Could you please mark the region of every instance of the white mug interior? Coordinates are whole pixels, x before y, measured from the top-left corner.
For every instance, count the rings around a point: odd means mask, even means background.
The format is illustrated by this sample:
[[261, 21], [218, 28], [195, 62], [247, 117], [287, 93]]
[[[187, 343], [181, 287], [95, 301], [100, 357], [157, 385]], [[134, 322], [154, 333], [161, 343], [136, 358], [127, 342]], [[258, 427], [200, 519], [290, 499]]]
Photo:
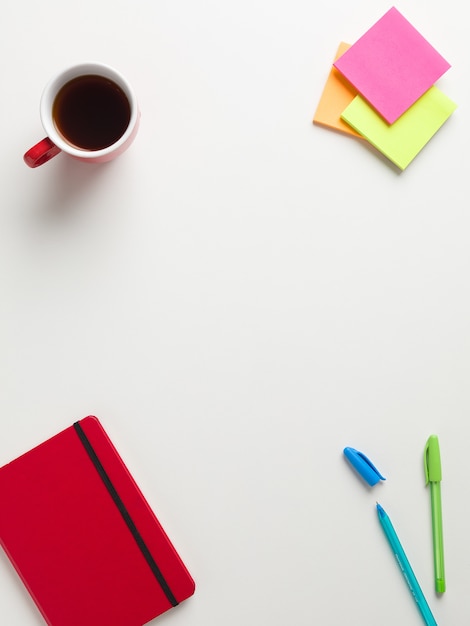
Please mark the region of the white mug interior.
[[[129, 83], [118, 71], [107, 65], [99, 63], [83, 63], [64, 70], [50, 81], [46, 86], [41, 97], [40, 108], [41, 121], [48, 137], [56, 146], [66, 153], [81, 159], [86, 159], [98, 161], [105, 160], [111, 156], [124, 150], [135, 134], [139, 119], [139, 112], [136, 97]], [[130, 121], [125, 131], [118, 140], [109, 146], [98, 150], [88, 150], [79, 148], [69, 143], [58, 131], [54, 122], [52, 114], [54, 101], [61, 88], [69, 81], [82, 75], [99, 75], [115, 82], [124, 91], [130, 106]]]

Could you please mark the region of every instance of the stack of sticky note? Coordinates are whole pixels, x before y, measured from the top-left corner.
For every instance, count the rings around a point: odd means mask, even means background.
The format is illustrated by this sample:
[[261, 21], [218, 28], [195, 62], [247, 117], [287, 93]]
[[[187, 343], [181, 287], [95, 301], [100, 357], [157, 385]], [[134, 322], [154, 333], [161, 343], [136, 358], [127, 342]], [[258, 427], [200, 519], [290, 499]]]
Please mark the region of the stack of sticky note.
[[393, 7], [352, 45], [341, 43], [313, 119], [314, 123], [365, 139], [402, 170], [406, 168], [455, 110], [457, 105], [435, 86], [436, 82], [451, 66], [433, 47], [403, 16], [394, 6]]

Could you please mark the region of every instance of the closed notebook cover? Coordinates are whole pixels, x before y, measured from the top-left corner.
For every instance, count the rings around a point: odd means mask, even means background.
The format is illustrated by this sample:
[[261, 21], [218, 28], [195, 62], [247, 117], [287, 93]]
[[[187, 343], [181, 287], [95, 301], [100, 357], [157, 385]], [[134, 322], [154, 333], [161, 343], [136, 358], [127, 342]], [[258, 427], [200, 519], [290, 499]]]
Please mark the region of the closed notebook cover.
[[97, 418], [89, 415], [0, 469], [0, 542], [41, 612], [49, 626], [141, 626], [191, 596], [195, 590], [193, 580]]

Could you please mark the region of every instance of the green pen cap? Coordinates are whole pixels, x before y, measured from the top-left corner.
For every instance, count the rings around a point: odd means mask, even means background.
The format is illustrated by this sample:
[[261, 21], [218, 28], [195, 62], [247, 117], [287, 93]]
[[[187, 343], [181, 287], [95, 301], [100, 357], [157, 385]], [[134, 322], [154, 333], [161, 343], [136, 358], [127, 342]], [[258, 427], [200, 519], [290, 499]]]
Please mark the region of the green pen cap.
[[424, 465], [426, 485], [430, 482], [439, 482], [442, 480], [442, 476], [440, 452], [438, 437], [435, 435], [431, 435], [427, 440], [424, 453]]

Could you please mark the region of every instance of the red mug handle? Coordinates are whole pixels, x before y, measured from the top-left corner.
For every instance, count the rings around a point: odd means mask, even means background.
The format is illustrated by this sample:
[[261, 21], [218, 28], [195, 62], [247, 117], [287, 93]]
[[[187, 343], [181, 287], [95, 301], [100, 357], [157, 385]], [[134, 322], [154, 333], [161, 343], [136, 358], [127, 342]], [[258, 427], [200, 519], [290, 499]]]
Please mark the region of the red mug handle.
[[61, 149], [56, 146], [48, 137], [46, 137], [31, 148], [24, 154], [24, 161], [29, 167], [34, 168], [42, 165], [61, 152]]

